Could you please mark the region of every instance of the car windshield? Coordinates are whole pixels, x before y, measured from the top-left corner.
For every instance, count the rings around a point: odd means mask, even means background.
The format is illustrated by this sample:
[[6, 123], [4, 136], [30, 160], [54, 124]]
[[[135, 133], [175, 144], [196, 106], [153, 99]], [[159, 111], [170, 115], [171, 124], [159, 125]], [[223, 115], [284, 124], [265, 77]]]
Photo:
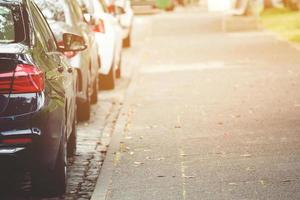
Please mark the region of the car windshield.
[[11, 43], [23, 41], [25, 37], [23, 23], [21, 14], [19, 6], [14, 5], [12, 6], [4, 4], [0, 4], [0, 43]]

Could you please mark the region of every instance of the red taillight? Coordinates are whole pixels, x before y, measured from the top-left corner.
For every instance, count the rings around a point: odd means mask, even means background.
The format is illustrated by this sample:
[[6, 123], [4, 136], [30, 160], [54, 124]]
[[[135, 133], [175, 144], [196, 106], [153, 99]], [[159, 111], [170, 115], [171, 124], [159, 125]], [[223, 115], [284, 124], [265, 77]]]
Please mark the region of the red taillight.
[[32, 139], [30, 138], [16, 138], [12, 139], [3, 139], [1, 142], [5, 144], [11, 145], [12, 144], [27, 144], [32, 142]]
[[98, 22], [100, 22], [98, 24], [93, 27], [93, 30], [94, 32], [105, 33], [105, 30], [104, 21], [100, 19]]
[[10, 90], [13, 79], [13, 73], [15, 72], [8, 72], [6, 73], [0, 73], [0, 94], [6, 94], [10, 93]]
[[115, 6], [113, 5], [109, 5], [108, 7], [107, 5], [108, 12], [111, 13], [115, 13]]
[[31, 93], [42, 92], [44, 89], [44, 76], [42, 71], [41, 71], [36, 67], [31, 65], [25, 64], [18, 64], [13, 72], [1, 73], [0, 76], [0, 93], [5, 94], [11, 93], [15, 94], [24, 93]]

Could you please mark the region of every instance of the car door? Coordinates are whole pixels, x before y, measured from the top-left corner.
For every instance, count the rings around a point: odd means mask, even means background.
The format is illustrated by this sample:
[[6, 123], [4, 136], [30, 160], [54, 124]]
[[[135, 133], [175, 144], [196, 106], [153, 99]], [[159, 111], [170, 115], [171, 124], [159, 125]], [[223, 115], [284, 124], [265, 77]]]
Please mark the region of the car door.
[[[122, 28], [117, 17], [112, 14], [109, 14], [110, 18], [111, 25], [113, 26], [115, 39], [115, 61], [114, 61], [116, 64], [120, 62], [121, 58], [121, 54], [123, 43], [123, 33]], [[99, 1], [101, 5], [105, 10], [108, 15], [108, 11], [107, 7], [108, 7], [107, 3], [103, 0], [99, 0]]]
[[87, 8], [84, 12], [92, 15], [94, 20], [95, 20], [95, 26], [97, 26], [100, 21], [101, 20], [104, 26], [104, 31], [102, 32], [95, 31], [95, 35], [98, 46], [99, 54], [101, 61], [101, 67], [99, 71], [102, 74], [108, 74], [114, 62], [115, 44], [115, 34], [114, 27], [111, 22], [111, 18], [110, 14], [106, 13], [104, 9], [98, 0], [94, 0], [84, 1], [81, 0], [81, 4], [85, 6]]
[[[99, 67], [98, 58], [98, 50], [97, 45], [95, 40], [95, 36], [91, 29], [91, 28], [88, 24], [84, 22], [83, 15], [81, 8], [77, 1], [72, 1], [74, 0], [70, 1], [74, 15], [75, 15], [77, 23], [77, 27], [80, 29], [81, 33], [85, 40], [88, 45], [88, 47], [90, 51], [90, 55], [91, 63], [90, 68], [91, 66], [90, 73], [90, 84], [89, 82], [90, 89], [92, 89], [92, 85], [94, 81], [96, 81], [97, 76]], [[93, 93], [90, 90], [89, 94]]]
[[[38, 8], [33, 2], [29, 3], [32, 18], [32, 22], [36, 33], [36, 37], [39, 37], [43, 47], [43, 52], [41, 52], [42, 56], [39, 58], [45, 58], [40, 62], [46, 66], [42, 67], [50, 69], [51, 70], [47, 71], [46, 78], [49, 82], [53, 88], [53, 90], [57, 90], [57, 94], [61, 96], [62, 100], [65, 101], [61, 103], [66, 103], [66, 107], [67, 111], [66, 120], [67, 130], [72, 130], [72, 119], [74, 119], [70, 116], [74, 111], [73, 103], [75, 98], [74, 84], [74, 80], [73, 73], [70, 67], [68, 66], [67, 61], [64, 55], [58, 51], [58, 47], [57, 46], [56, 41], [50, 28], [42, 14]], [[62, 81], [62, 85], [57, 84], [55, 80], [51, 78], [51, 74], [59, 74], [60, 78]], [[47, 74], [50, 74], [50, 77], [47, 77]], [[58, 91], [61, 89], [63, 91]]]

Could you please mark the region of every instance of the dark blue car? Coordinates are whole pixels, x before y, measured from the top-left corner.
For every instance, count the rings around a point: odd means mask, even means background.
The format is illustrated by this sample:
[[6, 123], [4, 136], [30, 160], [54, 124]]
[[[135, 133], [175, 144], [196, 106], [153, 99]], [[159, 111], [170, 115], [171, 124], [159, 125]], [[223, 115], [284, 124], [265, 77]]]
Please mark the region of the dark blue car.
[[72, 155], [76, 149], [76, 71], [69, 66], [63, 53], [80, 51], [87, 48], [82, 37], [72, 34], [64, 33], [63, 38], [63, 45], [58, 46], [46, 21], [36, 5], [30, 0], [0, 0], [0, 161], [9, 159], [14, 160], [15, 165], [28, 167], [31, 171], [34, 191], [55, 195], [64, 193], [66, 188], [66, 175], [67, 155]]

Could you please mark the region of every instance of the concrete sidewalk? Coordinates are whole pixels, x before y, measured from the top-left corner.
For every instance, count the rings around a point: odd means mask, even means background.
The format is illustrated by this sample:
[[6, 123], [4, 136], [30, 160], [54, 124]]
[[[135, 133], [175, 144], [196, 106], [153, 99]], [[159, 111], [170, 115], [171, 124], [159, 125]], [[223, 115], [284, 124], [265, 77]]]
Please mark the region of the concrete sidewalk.
[[135, 29], [148, 29], [145, 42], [139, 46], [142, 50], [135, 56], [140, 67], [133, 79], [123, 109], [117, 122], [114, 136], [92, 200], [124, 200], [229, 199], [300, 199], [300, 193], [300, 122], [300, 95], [299, 90], [300, 82], [299, 53], [287, 43], [279, 41], [267, 33], [261, 32], [222, 33], [222, 16], [185, 9], [174, 13], [153, 16], [147, 26], [140, 26]]

